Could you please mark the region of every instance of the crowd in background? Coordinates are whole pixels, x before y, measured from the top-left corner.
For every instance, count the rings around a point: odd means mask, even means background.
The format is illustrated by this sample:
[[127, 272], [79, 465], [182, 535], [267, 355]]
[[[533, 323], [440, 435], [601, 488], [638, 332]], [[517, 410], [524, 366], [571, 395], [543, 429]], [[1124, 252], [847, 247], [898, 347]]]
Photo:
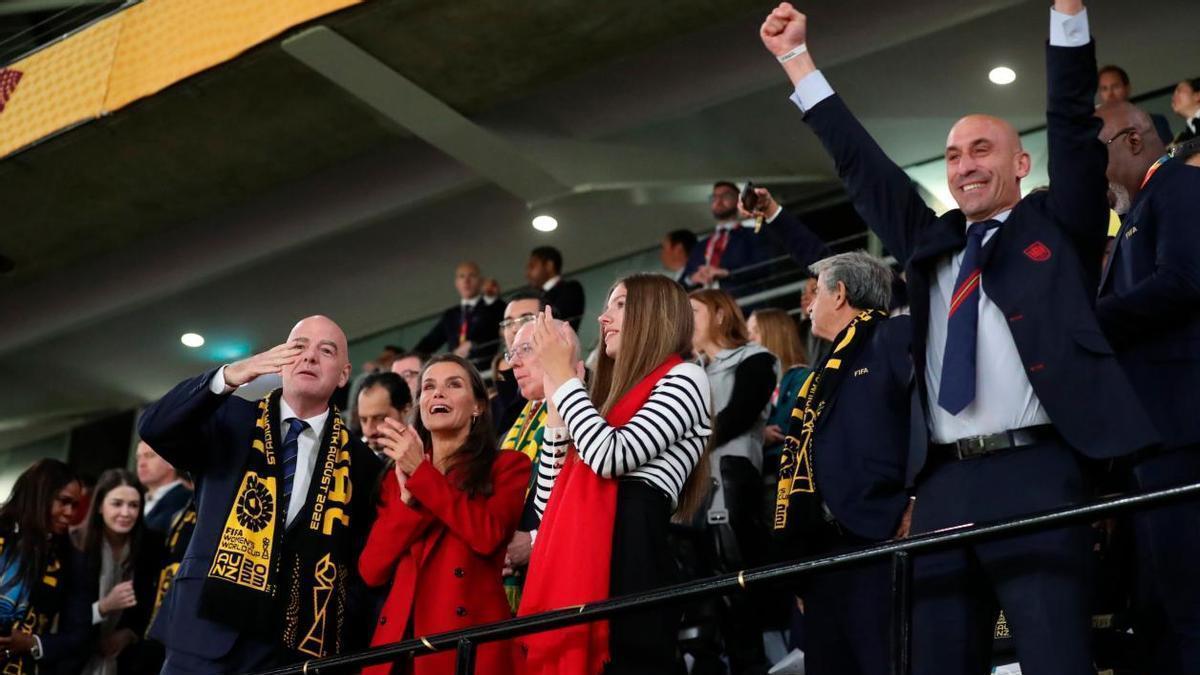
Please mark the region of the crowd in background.
[[[853, 204], [895, 258], [835, 252], [767, 189], [720, 180], [711, 187], [712, 231], [674, 230], [660, 241], [661, 270], [623, 277], [597, 300], [564, 274], [563, 254], [548, 245], [530, 251], [526, 289], [506, 295], [470, 261], [454, 270], [457, 300], [411, 350], [393, 345], [352, 373], [345, 333], [327, 317], [304, 318], [281, 345], [182, 382], [142, 415], [135, 471], [113, 468], [92, 480], [56, 460], [40, 460], [21, 475], [0, 512], [0, 653], [5, 673], [85, 674], [247, 672], [627, 594], [802, 556], [822, 555], [969, 522], [995, 521], [1127, 489], [1152, 489], [1200, 479], [1200, 434], [1188, 378], [1200, 374], [1200, 277], [1196, 265], [1200, 79], [1179, 82], [1171, 102], [1184, 127], [1130, 105], [1130, 77], [1118, 65], [1098, 68], [1082, 4], [1059, 0], [1052, 11], [1049, 52], [1051, 185], [1022, 198], [1017, 186], [1030, 164], [1011, 125], [973, 115], [954, 125], [946, 149], [948, 183], [960, 209], [937, 217], [853, 118], [807, 52], [807, 19], [785, 3], [766, 18], [761, 38], [795, 85], [794, 101], [837, 164]], [[1024, 673], [1093, 673], [1097, 662], [1138, 673], [1200, 673], [1200, 587], [1189, 567], [1200, 552], [1200, 508], [1183, 503], [1124, 520], [1030, 534], [919, 559], [914, 613], [914, 673], [983, 673], [993, 661], [993, 638], [1011, 634]], [[476, 667], [480, 673], [783, 673], [885, 673], [889, 667], [890, 587], [886, 568], [866, 565], [816, 576], [785, 590], [760, 590], [482, 645]], [[743, 300], [773, 286], [772, 267], [784, 256], [813, 276], [781, 301]], [[367, 668], [372, 673], [450, 673], [455, 655], [447, 652]], [[283, 386], [258, 402], [230, 396], [240, 386], [279, 373]], [[581, 345], [576, 334], [589, 302], [601, 303], [598, 344]], [[1092, 615], [1108, 615], [1106, 639], [1092, 642]]]

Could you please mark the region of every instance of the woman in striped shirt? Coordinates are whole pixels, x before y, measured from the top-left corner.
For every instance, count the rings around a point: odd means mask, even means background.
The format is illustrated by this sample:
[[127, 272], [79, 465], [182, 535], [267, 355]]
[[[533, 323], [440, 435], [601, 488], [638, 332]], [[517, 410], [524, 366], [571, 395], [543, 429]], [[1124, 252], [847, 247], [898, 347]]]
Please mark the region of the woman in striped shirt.
[[[548, 313], [540, 317], [534, 343], [545, 374], [545, 390], [552, 407], [547, 426], [560, 419], [574, 450], [546, 445], [551, 471], [560, 463], [565, 465], [554, 486], [531, 561], [530, 582], [541, 587], [534, 593], [527, 587], [521, 615], [665, 586], [678, 580], [677, 570], [666, 537], [672, 512], [695, 509], [707, 493], [707, 467], [703, 463], [711, 416], [710, 387], [703, 369], [682, 359], [690, 353], [693, 322], [687, 295], [677, 283], [658, 275], [632, 275], [614, 286], [600, 320], [603, 345], [589, 394], [573, 370], [570, 343]], [[680, 610], [665, 607], [576, 628], [526, 638], [528, 673], [658, 673], [674, 671]], [[586, 663], [570, 662], [570, 654], [587, 653]]]

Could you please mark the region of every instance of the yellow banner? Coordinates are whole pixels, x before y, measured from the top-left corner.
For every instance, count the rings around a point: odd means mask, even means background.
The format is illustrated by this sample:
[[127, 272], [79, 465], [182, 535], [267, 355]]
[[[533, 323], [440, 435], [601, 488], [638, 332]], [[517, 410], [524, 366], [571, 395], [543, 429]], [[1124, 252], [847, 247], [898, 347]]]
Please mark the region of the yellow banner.
[[0, 70], [0, 158], [68, 127], [114, 111], [206, 69], [226, 61], [296, 25], [361, 2], [361, 0], [145, 0]]

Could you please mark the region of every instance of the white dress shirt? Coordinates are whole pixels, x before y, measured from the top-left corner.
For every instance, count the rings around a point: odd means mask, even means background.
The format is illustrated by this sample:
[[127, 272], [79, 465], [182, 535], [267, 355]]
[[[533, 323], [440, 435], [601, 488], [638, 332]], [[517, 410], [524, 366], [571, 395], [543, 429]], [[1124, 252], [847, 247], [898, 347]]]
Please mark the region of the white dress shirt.
[[[946, 443], [963, 438], [1048, 423], [1050, 419], [1037, 397], [1027, 376], [1004, 314], [988, 297], [984, 289], [986, 274], [980, 285], [976, 362], [976, 394], [973, 402], [958, 414], [953, 415], [937, 405], [948, 326], [948, 309], [964, 250], [939, 261], [930, 285], [930, 309], [926, 351], [925, 381], [929, 405], [931, 442]], [[1050, 45], [1064, 47], [1085, 46], [1091, 39], [1086, 9], [1075, 15], [1067, 15], [1050, 9]], [[819, 69], [798, 81], [791, 99], [802, 111], [808, 111], [835, 92]], [[994, 217], [1003, 223], [1012, 211], [1006, 211]], [[984, 243], [990, 240], [996, 229], [985, 234]]]
[[144, 515], [149, 515], [160, 501], [162, 497], [176, 486], [182, 484], [182, 480], [177, 479], [169, 483], [161, 486], [152, 491], [147, 491], [145, 499], [144, 510]]
[[[317, 459], [317, 445], [320, 441], [329, 412], [327, 408], [319, 414], [308, 418], [299, 418], [308, 424], [298, 437], [297, 462], [297, 469], [293, 479], [293, 485], [288, 506], [286, 525], [290, 525], [303, 507], [307, 496], [308, 489]], [[283, 439], [287, 431], [289, 421], [299, 417], [281, 397], [280, 406], [280, 420], [277, 438]], [[222, 366], [214, 376], [210, 384], [210, 390], [217, 395], [231, 392], [234, 388], [227, 385], [224, 376], [226, 366]]]
[[561, 275], [557, 275], [545, 282], [541, 287], [543, 292], [548, 292], [556, 286], [561, 280]]

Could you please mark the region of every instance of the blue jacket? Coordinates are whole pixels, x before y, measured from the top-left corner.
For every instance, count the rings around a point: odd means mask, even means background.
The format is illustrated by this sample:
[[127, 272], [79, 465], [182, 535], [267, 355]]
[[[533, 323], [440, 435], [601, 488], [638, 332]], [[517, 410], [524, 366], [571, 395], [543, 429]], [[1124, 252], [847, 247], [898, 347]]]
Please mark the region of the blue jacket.
[[846, 374], [819, 417], [813, 433], [813, 467], [820, 496], [838, 522], [858, 537], [883, 541], [893, 536], [908, 502], [906, 487], [906, 465], [909, 449], [913, 377], [909, 349], [912, 332], [911, 317], [898, 316], [883, 321], [875, 330], [854, 361], [841, 364]]
[[[1200, 420], [1197, 387], [1200, 382], [1200, 237], [1196, 231], [1200, 223], [1200, 169], [1172, 159], [1160, 167], [1138, 194], [1117, 235], [1115, 245], [1101, 283], [1096, 313], [1128, 376], [1168, 447], [1200, 443]], [[1098, 411], [1121, 415], [1119, 410]]]
[[[235, 629], [199, 615], [200, 595], [211, 565], [219, 537], [244, 472], [258, 416], [256, 403], [232, 395], [214, 395], [208, 387], [216, 369], [181, 383], [145, 410], [139, 424], [139, 436], [177, 469], [189, 471], [195, 479], [198, 516], [195, 531], [169, 591], [151, 629], [151, 636], [171, 648], [206, 659], [219, 659], [230, 652], [239, 634]], [[355, 550], [346, 552], [347, 563], [356, 563], [374, 512], [373, 505], [381, 465], [375, 454], [353, 438], [351, 448], [352, 491], [350, 512]]]
[[[1078, 48], [1047, 46], [1049, 170], [1051, 189], [1026, 195], [984, 247], [981, 256], [983, 289], [1008, 319], [1024, 371], [1056, 429], [1071, 447], [1092, 458], [1111, 458], [1157, 444], [1158, 436], [1099, 325], [1094, 306], [1108, 219], [1105, 145], [1097, 140], [1101, 125], [1092, 105], [1097, 76], [1093, 42]], [[924, 374], [930, 307], [930, 284], [939, 262], [965, 246], [966, 219], [957, 208], [939, 216], [926, 205], [905, 173], [887, 157], [836, 94], [813, 106], [804, 117], [832, 156], [856, 210], [898, 260], [904, 261], [913, 321], [912, 351], [921, 404], [928, 405]], [[909, 469], [915, 473], [925, 464], [924, 448], [916, 448]]]
[[[772, 222], [764, 223], [759, 233], [748, 227], [735, 227], [732, 231], [720, 260], [720, 267], [733, 273], [727, 283], [731, 285], [741, 285], [767, 275], [770, 267], [766, 265], [738, 274], [738, 270], [784, 255], [790, 255], [795, 263], [805, 268], [817, 261], [833, 253], [825, 243], [784, 208]], [[706, 264], [707, 239], [693, 247], [681, 278], [684, 285], [690, 286], [689, 278], [700, 267]]]

